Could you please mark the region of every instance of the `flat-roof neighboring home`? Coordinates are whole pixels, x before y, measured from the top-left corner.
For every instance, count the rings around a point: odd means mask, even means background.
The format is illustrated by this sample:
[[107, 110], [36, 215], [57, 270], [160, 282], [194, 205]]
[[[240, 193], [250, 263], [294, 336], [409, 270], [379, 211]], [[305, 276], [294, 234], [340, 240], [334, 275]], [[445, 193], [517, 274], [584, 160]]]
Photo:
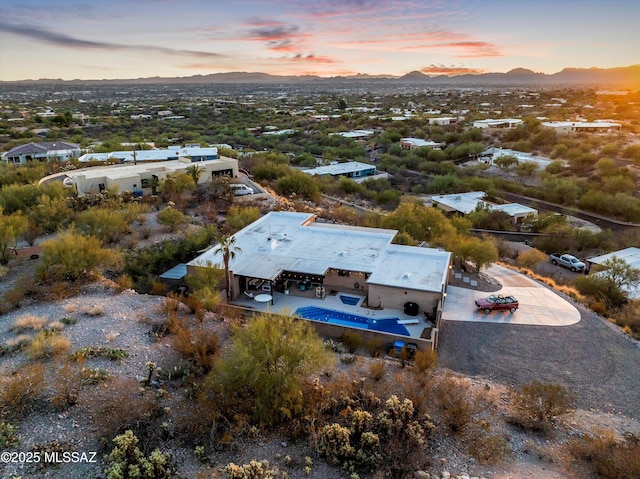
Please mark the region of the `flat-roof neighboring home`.
[[[614, 257], [624, 261], [626, 263], [632, 268], [640, 270], [640, 247], [630, 247], [628, 248], [616, 251], [610, 253], [587, 259], [588, 269], [590, 270], [592, 265], [597, 265], [601, 266]], [[640, 284], [632, 288], [627, 288], [626, 291], [631, 299], [640, 299]]]
[[543, 169], [555, 161], [551, 159], [539, 156], [535, 156], [531, 153], [520, 152], [516, 150], [493, 147], [486, 150], [478, 157], [478, 161], [483, 163], [494, 164], [497, 159], [504, 156], [513, 156], [520, 162], [533, 162], [537, 164], [539, 169]]
[[354, 130], [347, 132], [342, 132], [332, 133], [329, 135], [336, 135], [356, 140], [366, 140], [374, 134], [374, 131], [370, 130]]
[[81, 152], [79, 144], [58, 141], [56, 142], [28, 143], [28, 144], [15, 147], [2, 154], [2, 160], [7, 162], [19, 164], [24, 164], [31, 161], [49, 161], [53, 160], [60, 161], [67, 161], [73, 158], [79, 157]]
[[281, 136], [282, 135], [291, 135], [295, 133], [295, 130], [291, 129], [281, 129], [283, 130], [278, 130], [266, 131], [262, 133], [262, 136], [269, 135]]
[[302, 170], [303, 172], [313, 176], [320, 175], [343, 176], [351, 178], [362, 178], [372, 176], [376, 174], [376, 169], [375, 165], [372, 165], [354, 161], [350, 161], [351, 162], [336, 163], [329, 165], [310, 169]]
[[428, 125], [446, 126], [455, 124], [459, 121], [457, 117], [435, 117], [433, 118], [428, 118]]
[[558, 133], [564, 134], [584, 132], [604, 133], [621, 130], [621, 124], [608, 121], [597, 121], [593, 122], [577, 121], [573, 122], [569, 121], [552, 121], [540, 123], [542, 126], [554, 129]]
[[430, 199], [434, 205], [446, 212], [458, 212], [466, 215], [474, 211], [479, 207], [487, 208], [491, 210], [503, 211], [509, 215], [513, 223], [517, 225], [523, 222], [526, 217], [537, 217], [538, 211], [527, 206], [515, 203], [503, 204], [495, 204], [484, 200], [485, 192], [479, 191], [445, 195], [435, 195]]
[[127, 191], [142, 194], [152, 191], [151, 182], [152, 178], [159, 181], [174, 174], [185, 173], [190, 166], [197, 165], [202, 171], [198, 180], [198, 184], [208, 183], [217, 176], [226, 175], [233, 177], [238, 177], [238, 161], [232, 158], [223, 157], [214, 160], [200, 161], [195, 163], [185, 158], [177, 160], [149, 163], [116, 165], [101, 167], [86, 168], [60, 173], [41, 179], [40, 184], [52, 181], [62, 181], [65, 185], [74, 187], [79, 195], [98, 193], [114, 187], [120, 192]]
[[523, 120], [519, 119], [490, 119], [478, 120], [473, 122], [473, 127], [482, 129], [486, 128], [493, 129], [503, 129], [516, 128], [523, 124]]
[[447, 143], [435, 142], [430, 140], [426, 140], [415, 138], [401, 138], [400, 143], [401, 148], [411, 150], [423, 147], [428, 147], [434, 149], [440, 150]]
[[87, 153], [79, 158], [79, 162], [100, 161], [117, 161], [127, 163], [143, 162], [147, 161], [156, 162], [161, 161], [176, 160], [180, 158], [187, 158], [193, 161], [205, 161], [217, 159], [218, 155], [217, 147], [201, 147], [197, 144], [193, 145], [186, 145], [183, 147], [171, 147], [164, 149], [138, 150], [134, 149], [104, 153]]
[[[369, 307], [382, 307], [402, 310], [407, 302], [416, 303], [422, 311], [431, 313], [441, 308], [448, 280], [451, 253], [435, 249], [391, 244], [397, 230], [357, 227], [318, 222], [316, 215], [296, 212], [271, 212], [235, 234], [236, 255], [230, 261], [232, 299], [239, 298], [254, 282], [262, 281], [274, 297], [306, 283], [314, 287], [324, 287], [327, 293], [333, 291], [348, 292], [365, 296]], [[213, 247], [187, 264], [190, 273], [196, 268], [211, 267], [223, 268], [222, 252]]]

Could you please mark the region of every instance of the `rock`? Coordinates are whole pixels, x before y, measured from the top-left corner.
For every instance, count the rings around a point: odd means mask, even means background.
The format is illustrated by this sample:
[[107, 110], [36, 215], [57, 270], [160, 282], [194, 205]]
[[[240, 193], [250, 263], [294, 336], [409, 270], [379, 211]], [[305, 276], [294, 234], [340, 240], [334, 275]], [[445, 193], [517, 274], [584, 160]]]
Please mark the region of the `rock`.
[[441, 473], [441, 478], [444, 479], [450, 479], [450, 472], [443, 470], [442, 475]]
[[432, 476], [428, 473], [424, 471], [419, 470], [414, 472], [414, 479], [430, 479], [431, 477]]

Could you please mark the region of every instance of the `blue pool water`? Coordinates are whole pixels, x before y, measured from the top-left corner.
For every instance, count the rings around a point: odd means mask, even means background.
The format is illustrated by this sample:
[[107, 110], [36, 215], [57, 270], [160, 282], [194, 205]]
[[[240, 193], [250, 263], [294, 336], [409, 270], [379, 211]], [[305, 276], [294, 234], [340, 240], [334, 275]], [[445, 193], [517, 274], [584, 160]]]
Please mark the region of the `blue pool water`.
[[357, 305], [361, 298], [342, 295], [339, 296], [339, 297], [343, 304], [354, 306]]
[[408, 330], [402, 325], [397, 323], [398, 318], [370, 318], [318, 307], [303, 307], [297, 309], [294, 314], [299, 317], [318, 321], [322, 321], [333, 324], [394, 334], [406, 336], [410, 336]]

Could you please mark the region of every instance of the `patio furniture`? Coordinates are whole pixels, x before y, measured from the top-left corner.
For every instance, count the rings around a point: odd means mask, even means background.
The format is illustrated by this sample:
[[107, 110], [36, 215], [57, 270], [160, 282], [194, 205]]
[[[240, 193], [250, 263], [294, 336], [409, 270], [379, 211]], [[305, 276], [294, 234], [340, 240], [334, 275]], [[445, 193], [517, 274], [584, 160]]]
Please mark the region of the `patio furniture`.
[[419, 324], [420, 320], [418, 319], [399, 319], [398, 321], [397, 319], [397, 324]]
[[249, 292], [246, 290], [243, 292], [248, 298], [253, 299], [255, 298], [255, 295], [254, 294]]

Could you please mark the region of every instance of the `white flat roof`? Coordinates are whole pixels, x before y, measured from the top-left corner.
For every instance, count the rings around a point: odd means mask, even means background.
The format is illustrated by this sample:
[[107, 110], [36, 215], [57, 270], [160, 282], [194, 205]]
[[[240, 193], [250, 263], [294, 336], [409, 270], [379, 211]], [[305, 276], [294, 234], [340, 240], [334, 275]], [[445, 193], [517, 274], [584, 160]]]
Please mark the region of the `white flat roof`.
[[636, 247], [630, 247], [625, 249], [587, 259], [591, 263], [598, 264], [602, 264], [615, 256], [619, 259], [623, 260], [630, 266], [634, 268], [640, 269], [640, 248]]
[[434, 141], [415, 138], [401, 138], [400, 142], [408, 143], [413, 145], [417, 147], [439, 147], [443, 145], [445, 143], [434, 142]]
[[353, 131], [346, 132], [342, 132], [334, 133], [334, 134], [345, 137], [346, 138], [356, 138], [366, 136], [370, 136], [374, 134], [374, 131], [370, 130], [351, 130]]
[[552, 121], [550, 122], [542, 122], [542, 126], [553, 127], [570, 127], [572, 126], [582, 128], [597, 128], [620, 127], [622, 124], [612, 122], [604, 121], [586, 122], [578, 121], [574, 122], [568, 121]]
[[199, 161], [194, 163], [188, 162], [185, 160], [175, 160], [152, 162], [143, 163], [135, 165], [131, 163], [99, 167], [85, 168], [64, 172], [69, 177], [85, 176], [87, 178], [95, 178], [108, 177], [112, 179], [134, 177], [147, 172], [151, 173], [166, 172], [169, 174], [183, 170], [192, 165], [202, 166], [219, 163], [223, 163], [232, 159], [226, 157], [222, 157], [214, 160]]
[[375, 165], [352, 161], [350, 162], [346, 162], [304, 170], [301, 171], [311, 175], [342, 175], [344, 174], [365, 171], [376, 168]]
[[[282, 271], [288, 271], [323, 276], [329, 268], [370, 273], [369, 283], [436, 292], [440, 292], [447, 273], [451, 254], [437, 249], [392, 245], [391, 241], [396, 236], [397, 230], [358, 227], [315, 222], [315, 215], [306, 213], [282, 212], [271, 212], [234, 235], [236, 245], [239, 249], [230, 263], [230, 268], [235, 275], [271, 280], [275, 280]], [[211, 266], [223, 267], [222, 255], [213, 247], [187, 264], [191, 266]]]
[[482, 200], [485, 195], [485, 193], [481, 191], [472, 192], [444, 195], [436, 195], [432, 197], [432, 201], [463, 213], [467, 214], [475, 211], [478, 205]]

